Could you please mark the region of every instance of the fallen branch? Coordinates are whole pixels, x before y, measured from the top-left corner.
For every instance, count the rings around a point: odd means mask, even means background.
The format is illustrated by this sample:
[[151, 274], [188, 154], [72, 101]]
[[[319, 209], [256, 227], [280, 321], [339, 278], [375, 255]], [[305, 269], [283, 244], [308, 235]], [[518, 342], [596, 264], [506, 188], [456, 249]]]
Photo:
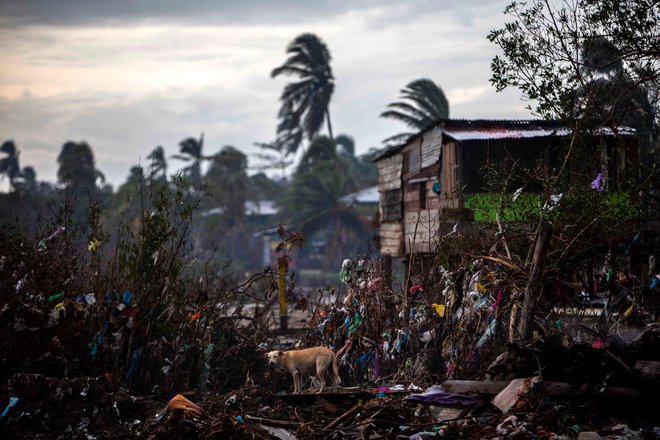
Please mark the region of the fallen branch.
[[364, 405], [362, 404], [358, 404], [353, 407], [345, 412], [324, 428], [322, 430], [332, 430], [343, 422], [362, 409], [363, 409]]

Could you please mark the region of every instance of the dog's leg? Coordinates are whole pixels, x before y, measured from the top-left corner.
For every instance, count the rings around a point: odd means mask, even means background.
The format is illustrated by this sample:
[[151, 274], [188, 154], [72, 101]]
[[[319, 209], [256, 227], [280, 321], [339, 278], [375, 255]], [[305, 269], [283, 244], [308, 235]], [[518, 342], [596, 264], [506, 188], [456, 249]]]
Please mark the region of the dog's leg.
[[327, 366], [325, 362], [317, 362], [316, 371], [318, 379], [319, 377], [320, 384], [320, 388], [317, 394], [321, 394], [326, 384], [325, 377], [326, 372], [328, 368], [328, 364]]
[[300, 393], [301, 389], [301, 376], [299, 371], [295, 370], [292, 373], [294, 384], [294, 394], [296, 394]]
[[335, 391], [337, 390], [341, 381], [339, 374], [336, 355], [333, 353], [331, 361], [332, 372], [331, 376], [333, 381]]

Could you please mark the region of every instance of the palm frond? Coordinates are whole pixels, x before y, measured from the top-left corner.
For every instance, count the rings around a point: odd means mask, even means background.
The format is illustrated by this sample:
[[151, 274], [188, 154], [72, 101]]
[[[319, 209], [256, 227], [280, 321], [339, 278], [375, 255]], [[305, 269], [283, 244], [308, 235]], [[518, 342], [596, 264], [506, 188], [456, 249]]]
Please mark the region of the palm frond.
[[393, 110], [389, 110], [381, 113], [381, 117], [389, 118], [394, 119], [401, 121], [405, 123], [410, 127], [416, 127], [419, 122], [417, 118], [408, 114]]
[[15, 144], [13, 140], [8, 140], [4, 142], [3, 142], [1, 146], [0, 147], [0, 151], [4, 152], [10, 156], [14, 156], [16, 153], [16, 148]]

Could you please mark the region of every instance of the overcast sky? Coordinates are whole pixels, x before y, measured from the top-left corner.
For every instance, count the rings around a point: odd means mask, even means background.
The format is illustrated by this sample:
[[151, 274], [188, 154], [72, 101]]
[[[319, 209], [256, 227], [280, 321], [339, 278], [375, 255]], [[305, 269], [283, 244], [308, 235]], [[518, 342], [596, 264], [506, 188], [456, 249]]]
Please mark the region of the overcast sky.
[[[219, 0], [185, 1], [125, 0], [0, 0], [0, 141], [13, 138], [20, 150], [21, 166], [34, 166], [39, 179], [56, 181], [56, 157], [66, 140], [86, 140], [94, 149], [97, 165], [115, 187], [127, 178], [130, 167], [142, 161], [155, 146], [162, 145], [168, 156], [176, 153], [180, 140], [205, 132], [205, 154], [211, 154], [230, 144], [245, 152], [254, 166], [255, 143], [274, 139], [279, 96], [287, 78], [270, 79], [270, 71], [286, 59], [285, 46], [300, 33], [313, 32], [323, 39], [331, 50], [336, 86], [330, 109], [335, 133], [354, 136], [358, 154], [379, 146], [382, 139], [406, 129], [400, 122], [378, 118], [388, 103], [397, 99], [401, 88], [414, 79], [428, 76], [441, 86], [448, 97], [452, 118], [531, 118], [516, 90], [498, 93], [490, 86], [489, 64], [498, 49], [485, 38], [489, 30], [502, 26], [506, 18], [502, 12], [509, 0], [413, 0], [401, 1]], [[171, 160], [171, 170], [181, 164]]]

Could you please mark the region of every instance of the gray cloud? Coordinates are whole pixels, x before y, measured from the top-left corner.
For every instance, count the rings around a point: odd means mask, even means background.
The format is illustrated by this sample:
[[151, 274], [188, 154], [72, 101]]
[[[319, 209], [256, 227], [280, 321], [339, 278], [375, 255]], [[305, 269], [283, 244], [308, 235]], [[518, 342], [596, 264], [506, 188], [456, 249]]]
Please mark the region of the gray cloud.
[[[382, 139], [406, 129], [402, 124], [377, 117], [397, 97], [402, 86], [414, 79], [428, 76], [439, 84], [449, 97], [452, 118], [529, 118], [515, 90], [499, 95], [489, 86], [489, 63], [496, 49], [484, 38], [489, 29], [502, 25], [502, 12], [507, 0], [466, 2], [418, 0], [407, 2], [364, 0], [345, 2], [276, 1], [166, 2], [149, 0], [102, 2], [63, 0], [54, 3], [32, 0], [0, 0], [0, 49], [13, 64], [0, 73], [0, 137], [15, 139], [21, 151], [21, 165], [34, 165], [40, 178], [55, 181], [57, 156], [65, 140], [87, 140], [96, 152], [97, 164], [115, 186], [124, 181], [131, 166], [144, 159], [153, 148], [161, 144], [169, 155], [176, 153], [178, 142], [188, 136], [206, 135], [206, 154], [211, 154], [230, 144], [249, 154], [256, 152], [253, 142], [273, 140], [279, 95], [287, 79], [270, 79], [269, 71], [285, 59], [285, 44], [302, 31], [316, 31], [332, 49], [337, 88], [331, 106], [334, 130], [355, 137], [358, 154], [380, 144]], [[196, 27], [192, 23], [219, 25]], [[172, 162], [171, 171], [181, 164]], [[120, 22], [121, 28], [109, 27]]]
[[[178, 142], [189, 136], [197, 137], [201, 132], [205, 133], [205, 154], [213, 154], [226, 145], [233, 145], [249, 154], [256, 150], [252, 142], [269, 140], [272, 135], [274, 115], [276, 111], [276, 100], [273, 96], [271, 107], [264, 106], [258, 92], [221, 90], [216, 88], [205, 88], [192, 92], [177, 89], [162, 93], [154, 93], [136, 100], [123, 96], [103, 94], [90, 94], [74, 97], [67, 95], [45, 98], [23, 98], [16, 100], [0, 100], [0, 113], [6, 116], [0, 119], [0, 131], [5, 139], [13, 138], [21, 151], [21, 165], [33, 165], [41, 179], [55, 181], [57, 166], [56, 159], [63, 143], [69, 140], [85, 140], [93, 147], [97, 164], [109, 181], [116, 185], [124, 181], [131, 166], [144, 161], [151, 150], [161, 144], [169, 156], [178, 152]], [[180, 166], [180, 162], [172, 161], [171, 171]], [[250, 121], [248, 132], [245, 121]]]
[[295, 24], [306, 23], [312, 20], [327, 20], [350, 12], [372, 10], [380, 10], [384, 13], [373, 21], [374, 27], [416, 20], [420, 15], [441, 10], [453, 13], [455, 19], [469, 23], [474, 15], [484, 13], [481, 5], [492, 5], [493, 1], [485, 0], [472, 1], [470, 5], [452, 0], [408, 0], [404, 2], [392, 0], [198, 0], [189, 2], [178, 0], [115, 0], [111, 1], [95, 0], [59, 0], [55, 2], [39, 0], [4, 0], [0, 5], [0, 27], [13, 27], [31, 25], [66, 26], [87, 25], [112, 25], [136, 22], [169, 22], [218, 25], [225, 24]]
[[294, 23], [314, 17], [326, 17], [338, 15], [351, 8], [359, 10], [379, 2], [369, 1], [341, 2], [329, 0], [318, 1], [296, 0], [281, 1], [211, 0], [198, 0], [190, 3], [178, 0], [125, 0], [103, 1], [77, 0], [60, 0], [55, 3], [36, 0], [5, 0], [0, 7], [0, 14], [4, 26], [17, 26], [37, 24], [50, 25], [88, 25], [111, 24], [139, 21], [169, 21], [212, 24], [235, 23]]

